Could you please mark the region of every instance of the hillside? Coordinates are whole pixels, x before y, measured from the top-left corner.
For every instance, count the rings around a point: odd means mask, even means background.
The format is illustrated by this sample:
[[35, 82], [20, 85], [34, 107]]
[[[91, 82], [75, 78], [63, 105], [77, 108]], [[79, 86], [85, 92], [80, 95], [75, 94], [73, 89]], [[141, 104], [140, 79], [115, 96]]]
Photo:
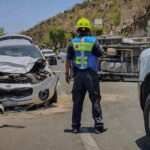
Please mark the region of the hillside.
[[144, 14], [145, 12], [145, 6], [147, 6], [149, 2], [149, 0], [138, 0], [85, 0], [83, 3], [74, 5], [71, 10], [65, 10], [64, 12], [57, 15], [53, 17], [38, 24], [32, 28], [22, 33], [31, 37], [32, 37], [34, 42], [39, 45], [42, 45], [43, 42], [48, 43], [49, 41], [49, 29], [52, 27], [59, 27], [64, 28], [67, 32], [71, 32], [75, 29], [74, 27], [77, 20], [82, 17], [86, 17], [92, 21], [92, 23], [95, 18], [103, 18], [103, 34], [109, 34], [110, 30], [110, 26], [114, 32], [115, 31], [120, 32], [124, 26], [129, 26], [135, 22], [135, 18], [139, 19], [138, 18], [139, 14]]

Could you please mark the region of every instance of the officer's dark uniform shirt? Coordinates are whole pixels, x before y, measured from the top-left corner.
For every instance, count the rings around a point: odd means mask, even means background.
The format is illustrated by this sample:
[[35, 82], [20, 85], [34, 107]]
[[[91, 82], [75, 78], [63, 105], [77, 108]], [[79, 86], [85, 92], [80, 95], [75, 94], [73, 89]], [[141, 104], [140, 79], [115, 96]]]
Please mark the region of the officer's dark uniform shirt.
[[[97, 39], [93, 46], [92, 53], [94, 56], [99, 57], [103, 55], [104, 51], [100, 44], [99, 43]], [[75, 53], [72, 42], [70, 42], [70, 43], [67, 50], [67, 57], [65, 57], [69, 60], [73, 60]]]

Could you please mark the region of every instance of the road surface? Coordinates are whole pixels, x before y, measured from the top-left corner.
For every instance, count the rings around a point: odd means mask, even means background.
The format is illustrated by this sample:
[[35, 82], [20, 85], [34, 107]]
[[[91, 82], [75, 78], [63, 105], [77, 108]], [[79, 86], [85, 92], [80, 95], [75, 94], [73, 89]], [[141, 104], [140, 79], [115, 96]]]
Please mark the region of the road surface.
[[0, 117], [0, 122], [1, 126], [0, 131], [1, 134], [0, 139], [0, 150], [141, 150], [150, 150], [150, 140], [145, 137], [144, 125], [143, 120], [143, 115], [139, 105], [137, 89], [137, 83], [106, 82], [100, 83], [102, 96], [102, 101], [101, 103], [103, 112], [104, 120], [105, 125], [108, 127], [108, 131], [98, 135], [94, 133], [93, 126], [94, 124], [92, 119], [91, 110], [91, 106], [90, 101], [87, 94], [84, 104], [84, 110], [82, 116], [82, 124], [81, 131], [82, 133], [74, 135], [75, 134], [70, 133], [71, 125], [71, 111], [72, 107], [71, 92], [72, 83], [69, 85], [66, 84], [64, 80], [64, 63], [60, 63], [52, 68], [57, 71], [60, 78], [58, 85], [59, 100], [58, 104], [53, 104], [50, 108], [27, 112], [14, 113], [6, 112], [6, 114]]

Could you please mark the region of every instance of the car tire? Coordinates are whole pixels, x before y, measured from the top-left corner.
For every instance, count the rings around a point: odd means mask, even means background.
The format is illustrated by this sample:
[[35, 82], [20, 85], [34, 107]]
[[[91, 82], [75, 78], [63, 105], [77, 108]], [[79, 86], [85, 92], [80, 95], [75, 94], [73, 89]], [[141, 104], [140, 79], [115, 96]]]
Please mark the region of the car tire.
[[52, 98], [50, 100], [51, 103], [57, 103], [58, 95], [57, 96], [57, 91], [56, 89]]
[[146, 136], [150, 137], [150, 94], [149, 94], [146, 100], [144, 111], [144, 120], [145, 126]]

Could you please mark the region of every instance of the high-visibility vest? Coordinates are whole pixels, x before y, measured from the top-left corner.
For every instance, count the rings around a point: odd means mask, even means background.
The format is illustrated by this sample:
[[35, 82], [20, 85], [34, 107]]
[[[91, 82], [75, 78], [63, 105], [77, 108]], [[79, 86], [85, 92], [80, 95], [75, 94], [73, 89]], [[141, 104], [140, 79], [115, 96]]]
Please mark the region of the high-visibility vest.
[[75, 50], [75, 55], [73, 60], [73, 64], [78, 68], [81, 69], [85, 69], [90, 68], [95, 71], [99, 70], [98, 69], [99, 64], [98, 59], [97, 57], [92, 54], [92, 50], [95, 42], [96, 42], [96, 39], [94, 37], [88, 36], [84, 36], [86, 37], [77, 37], [72, 40], [73, 46], [74, 52]]

